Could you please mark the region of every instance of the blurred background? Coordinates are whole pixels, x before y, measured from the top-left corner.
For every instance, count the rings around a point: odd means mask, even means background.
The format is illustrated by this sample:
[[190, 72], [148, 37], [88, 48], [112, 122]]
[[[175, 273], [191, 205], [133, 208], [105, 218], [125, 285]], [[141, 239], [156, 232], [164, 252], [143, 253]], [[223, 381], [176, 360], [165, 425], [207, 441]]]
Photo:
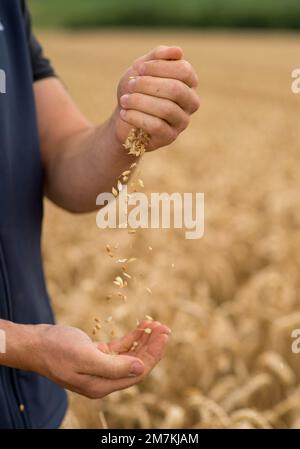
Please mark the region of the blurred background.
[[[292, 354], [292, 330], [300, 327], [300, 212], [299, 208], [300, 166], [299, 161], [300, 133], [299, 129], [300, 97], [291, 92], [291, 71], [299, 67], [300, 27], [300, 4], [298, 0], [180, 0], [142, 2], [130, 0], [31, 0], [30, 5], [37, 34], [61, 79], [86, 115], [96, 123], [104, 122], [115, 106], [117, 81], [132, 61], [158, 44], [179, 44], [199, 75], [202, 106], [189, 127], [171, 147], [146, 155], [140, 166], [146, 192], [204, 192], [206, 200], [205, 213], [205, 236], [202, 240], [188, 241], [179, 230], [155, 231], [146, 230], [130, 236], [123, 230], [99, 230], [96, 226], [96, 213], [83, 216], [72, 216], [47, 202], [43, 246], [49, 290], [59, 322], [80, 327], [91, 336], [95, 317], [100, 317], [104, 326], [95, 338], [105, 340], [122, 335], [147, 314], [167, 324], [173, 331], [172, 341], [165, 358], [143, 384], [99, 401], [92, 401], [71, 393], [71, 416], [68, 426], [81, 428], [122, 427], [153, 427], [300, 428], [300, 355]], [[127, 303], [118, 296], [112, 281], [119, 273], [116, 258], [137, 257], [130, 269], [132, 279], [127, 288]], [[114, 258], [109, 257], [105, 249], [107, 243], [113, 248]]]
[[62, 4], [61, 0], [30, 0], [37, 24], [50, 27], [55, 26], [73, 28], [82, 28], [110, 26], [157, 27], [226, 27], [249, 28], [285, 28], [300, 29], [300, 4], [298, 0], [171, 0], [148, 0], [144, 1], [136, 0], [65, 0]]

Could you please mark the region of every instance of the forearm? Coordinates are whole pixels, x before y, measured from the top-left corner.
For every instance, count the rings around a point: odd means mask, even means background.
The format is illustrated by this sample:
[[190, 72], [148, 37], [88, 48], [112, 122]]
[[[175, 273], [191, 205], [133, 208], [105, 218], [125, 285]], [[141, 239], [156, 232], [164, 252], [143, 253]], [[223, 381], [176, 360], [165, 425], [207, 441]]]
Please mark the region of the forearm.
[[4, 331], [6, 344], [5, 352], [0, 354], [0, 365], [7, 366], [7, 367], [31, 371], [34, 370], [38, 356], [40, 339], [39, 338], [39, 329], [41, 326], [15, 324], [9, 321], [0, 320], [0, 330]]
[[75, 212], [87, 212], [96, 209], [96, 199], [99, 194], [103, 192], [111, 192], [113, 186], [116, 186], [118, 179], [122, 172], [128, 169], [132, 163], [137, 161], [136, 156], [129, 156], [124, 148], [116, 137], [114, 120], [117, 112], [106, 122], [102, 125], [98, 127], [89, 127], [64, 139], [63, 141], [58, 143], [59, 149], [48, 163], [46, 170], [46, 195], [54, 202], [65, 209]]

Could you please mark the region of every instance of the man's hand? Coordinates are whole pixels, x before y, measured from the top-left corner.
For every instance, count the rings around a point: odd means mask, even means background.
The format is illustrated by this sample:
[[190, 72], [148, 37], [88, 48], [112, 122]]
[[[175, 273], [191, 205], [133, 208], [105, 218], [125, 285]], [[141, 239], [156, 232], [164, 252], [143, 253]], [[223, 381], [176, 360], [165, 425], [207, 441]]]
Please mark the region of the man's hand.
[[[0, 355], [0, 364], [12, 367], [36, 372], [44, 376], [70, 390], [91, 398], [100, 398], [115, 391], [127, 388], [140, 382], [150, 372], [163, 356], [169, 336], [170, 330], [158, 322], [145, 321], [135, 330], [121, 339], [107, 344], [93, 343], [86, 333], [76, 328], [54, 325], [24, 326], [2, 321], [0, 324], [7, 334], [7, 353]], [[144, 332], [146, 328], [151, 329], [151, 333]]]
[[182, 49], [175, 47], [167, 47], [161, 46], [135, 61], [123, 76], [118, 86], [118, 103], [113, 113], [102, 126], [94, 126], [82, 115], [58, 79], [49, 78], [36, 82], [34, 86], [42, 158], [45, 174], [45, 194], [57, 205], [73, 212], [84, 212], [96, 210], [96, 197], [103, 192], [111, 192], [122, 172], [128, 169], [137, 158], [127, 153], [123, 146], [132, 127], [141, 128], [150, 135], [148, 150], [153, 150], [171, 143], [188, 126], [190, 115], [199, 108], [199, 99], [195, 89], [197, 85], [197, 77], [191, 65], [183, 59]]
[[175, 140], [179, 134], [188, 126], [191, 114], [199, 108], [199, 98], [195, 90], [198, 84], [197, 76], [190, 63], [183, 59], [183, 51], [178, 47], [159, 46], [146, 55], [136, 60], [123, 76], [118, 87], [118, 106], [115, 112], [115, 120], [118, 139], [124, 143], [132, 127], [141, 128], [149, 134], [151, 138], [148, 150], [153, 150], [169, 144]]

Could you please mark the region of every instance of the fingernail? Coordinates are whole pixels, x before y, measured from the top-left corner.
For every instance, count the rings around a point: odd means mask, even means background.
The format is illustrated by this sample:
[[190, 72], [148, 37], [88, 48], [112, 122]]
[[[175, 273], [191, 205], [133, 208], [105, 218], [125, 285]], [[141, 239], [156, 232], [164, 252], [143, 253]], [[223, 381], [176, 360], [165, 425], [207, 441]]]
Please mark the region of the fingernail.
[[144, 372], [144, 366], [140, 363], [138, 362], [134, 362], [131, 366], [131, 368], [129, 376], [132, 377], [140, 375]]
[[146, 71], [146, 67], [145, 63], [143, 63], [138, 67], [138, 71], [140, 75], [143, 75]]
[[120, 102], [123, 107], [126, 107], [128, 100], [129, 96], [130, 95], [126, 94], [124, 95], [120, 98]]
[[125, 118], [126, 114], [126, 110], [122, 109], [120, 111], [120, 116], [123, 118]]
[[134, 79], [130, 79], [128, 83], [128, 86], [130, 90], [133, 90], [135, 88], [136, 82], [136, 78], [132, 78]]

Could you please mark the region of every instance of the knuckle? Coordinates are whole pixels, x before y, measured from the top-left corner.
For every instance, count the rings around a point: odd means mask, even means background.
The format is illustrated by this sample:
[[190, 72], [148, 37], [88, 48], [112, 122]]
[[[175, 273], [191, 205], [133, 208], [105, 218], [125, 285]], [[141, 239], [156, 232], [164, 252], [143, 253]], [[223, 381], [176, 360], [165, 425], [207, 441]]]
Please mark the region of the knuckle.
[[143, 116], [141, 119], [141, 125], [140, 127], [146, 130], [149, 130], [149, 124], [147, 118]]
[[191, 65], [188, 61], [184, 60], [182, 60], [181, 62], [180, 60], [181, 66], [182, 74], [185, 80], [189, 79], [191, 75], [192, 71], [192, 67]]
[[168, 134], [167, 144], [170, 144], [176, 140], [178, 136], [179, 132], [175, 129], [171, 128]]
[[193, 113], [197, 111], [200, 107], [200, 100], [198, 96], [195, 96], [191, 102], [191, 112]]
[[188, 115], [184, 115], [186, 116], [182, 117], [180, 128], [180, 132], [184, 130], [189, 126], [190, 122], [190, 117]]
[[184, 120], [183, 121], [183, 127], [184, 125], [183, 129], [186, 129], [190, 124], [190, 116], [186, 115]]
[[139, 102], [139, 94], [137, 93], [133, 93], [129, 95], [128, 102], [128, 107], [134, 109], [138, 106]]
[[155, 134], [159, 134], [163, 131], [164, 127], [163, 121], [159, 119], [155, 120], [154, 119], [152, 126], [152, 132]]
[[173, 104], [171, 103], [173, 102], [166, 102], [164, 106], [164, 116], [165, 118], [169, 118], [173, 116], [174, 114], [174, 109], [175, 109]]
[[159, 53], [164, 50], [165, 50], [166, 47], [163, 45], [158, 45], [155, 49], [155, 54]]
[[182, 95], [183, 90], [183, 86], [177, 81], [173, 81], [175, 82], [172, 82], [170, 87], [171, 89], [171, 93], [174, 100], [180, 100]]
[[168, 131], [164, 133], [164, 145], [169, 145], [177, 139], [178, 134], [179, 134], [177, 129], [169, 127]]

